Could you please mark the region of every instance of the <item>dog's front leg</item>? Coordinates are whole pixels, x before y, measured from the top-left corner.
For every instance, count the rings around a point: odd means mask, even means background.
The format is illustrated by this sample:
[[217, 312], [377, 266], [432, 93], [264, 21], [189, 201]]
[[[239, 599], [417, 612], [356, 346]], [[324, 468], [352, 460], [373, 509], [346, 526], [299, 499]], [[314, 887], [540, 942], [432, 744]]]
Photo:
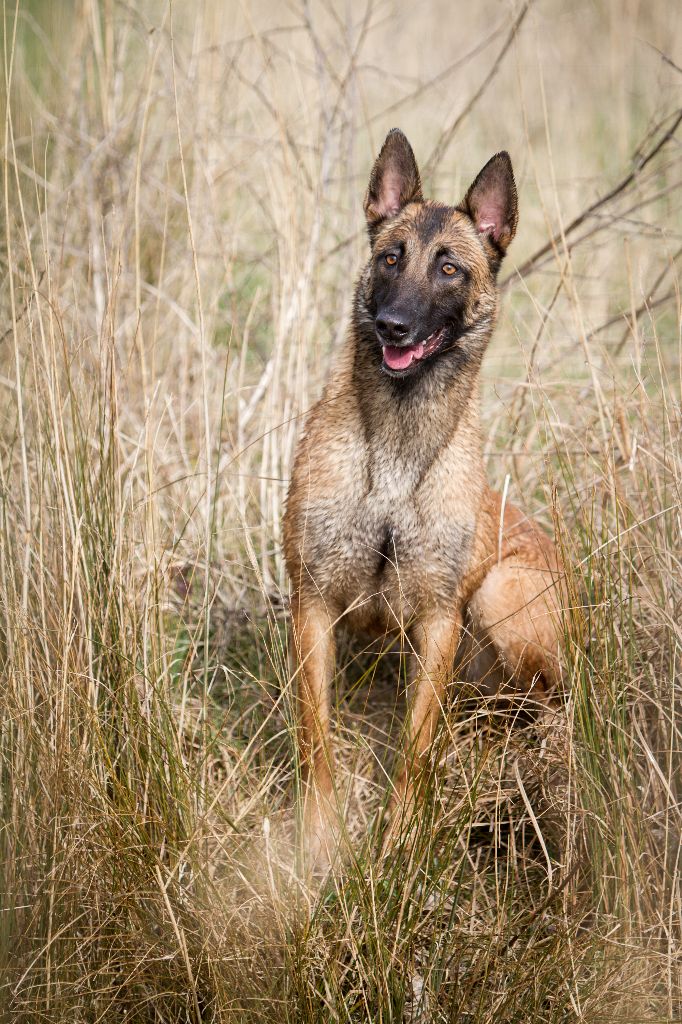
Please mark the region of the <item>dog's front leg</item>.
[[414, 677], [410, 685], [405, 733], [405, 748], [402, 768], [396, 780], [392, 803], [391, 818], [386, 846], [390, 844], [400, 832], [416, 809], [424, 787], [430, 765], [430, 752], [443, 704], [445, 689], [454, 661], [462, 625], [461, 613], [446, 615], [433, 614], [418, 622], [412, 634], [415, 663]]
[[297, 684], [298, 739], [304, 778], [303, 807], [303, 845], [309, 867], [325, 867], [332, 863], [336, 845], [334, 775], [333, 753], [330, 738], [331, 689], [335, 662], [334, 624], [327, 606], [317, 595], [310, 600], [298, 594], [292, 602], [292, 615], [294, 639], [298, 661]]

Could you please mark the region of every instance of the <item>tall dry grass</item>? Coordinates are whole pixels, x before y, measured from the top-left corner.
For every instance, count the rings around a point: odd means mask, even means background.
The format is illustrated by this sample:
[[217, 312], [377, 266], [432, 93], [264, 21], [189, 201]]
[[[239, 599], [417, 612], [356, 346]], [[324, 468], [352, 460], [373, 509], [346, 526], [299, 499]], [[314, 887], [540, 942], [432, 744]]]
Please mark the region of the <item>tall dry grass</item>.
[[[660, 1022], [682, 1016], [680, 581], [680, 320], [682, 24], [670, 2], [399, 3], [187, 4], [22, 1], [3, 4], [3, 212], [0, 251], [0, 773], [0, 1004], [7, 1021], [261, 1021]], [[534, 720], [453, 697], [425, 819], [397, 857], [381, 862], [374, 833], [396, 742], [401, 668], [393, 653], [346, 651], [339, 673], [338, 741], [351, 851], [343, 874], [317, 889], [299, 877], [292, 846], [296, 786], [280, 521], [295, 438], [344, 334], [352, 280], [366, 252], [360, 202], [372, 156], [394, 123], [408, 131], [432, 195], [455, 202], [490, 153], [510, 149], [520, 185], [521, 227], [503, 273], [504, 311], [484, 369], [489, 478], [556, 532], [572, 569], [573, 601], [586, 615], [567, 616], [565, 656], [570, 687], [559, 710]]]

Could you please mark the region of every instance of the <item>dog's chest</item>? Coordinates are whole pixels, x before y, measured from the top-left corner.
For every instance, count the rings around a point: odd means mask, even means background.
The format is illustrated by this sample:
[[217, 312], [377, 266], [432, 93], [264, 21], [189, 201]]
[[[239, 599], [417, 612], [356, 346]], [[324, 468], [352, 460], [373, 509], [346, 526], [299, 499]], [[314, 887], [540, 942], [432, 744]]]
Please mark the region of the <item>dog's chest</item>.
[[345, 461], [335, 494], [309, 505], [305, 544], [308, 568], [322, 590], [343, 609], [356, 608], [354, 615], [358, 620], [409, 616], [428, 603], [454, 600], [468, 563], [474, 524], [472, 517], [458, 515], [443, 501], [445, 486], [440, 477], [405, 451], [385, 445], [378, 452], [369, 446], [357, 446]]

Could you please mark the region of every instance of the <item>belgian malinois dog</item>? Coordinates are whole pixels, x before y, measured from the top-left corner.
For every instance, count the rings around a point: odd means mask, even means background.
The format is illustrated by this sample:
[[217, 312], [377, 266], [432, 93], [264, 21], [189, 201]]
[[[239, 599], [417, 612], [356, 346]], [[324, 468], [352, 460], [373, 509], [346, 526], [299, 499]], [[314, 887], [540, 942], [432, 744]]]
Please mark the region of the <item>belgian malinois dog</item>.
[[457, 207], [424, 199], [415, 155], [404, 133], [391, 130], [373, 167], [364, 203], [372, 253], [357, 282], [349, 332], [321, 398], [311, 412], [297, 450], [284, 521], [284, 551], [292, 585], [292, 619], [296, 653], [301, 755], [306, 773], [303, 832], [309, 856], [323, 866], [333, 859], [339, 835], [330, 732], [330, 703], [335, 664], [335, 626], [342, 624], [354, 632], [384, 636], [399, 632], [412, 652], [404, 753], [392, 797], [394, 825], [414, 808], [458, 647], [468, 636], [493, 653], [508, 687], [536, 696], [550, 691], [559, 678], [559, 614], [563, 590], [560, 561], [553, 542], [531, 520], [489, 488], [484, 475], [479, 410], [479, 369], [497, 318], [496, 273], [518, 225], [517, 193], [509, 154], [501, 152], [489, 159]]

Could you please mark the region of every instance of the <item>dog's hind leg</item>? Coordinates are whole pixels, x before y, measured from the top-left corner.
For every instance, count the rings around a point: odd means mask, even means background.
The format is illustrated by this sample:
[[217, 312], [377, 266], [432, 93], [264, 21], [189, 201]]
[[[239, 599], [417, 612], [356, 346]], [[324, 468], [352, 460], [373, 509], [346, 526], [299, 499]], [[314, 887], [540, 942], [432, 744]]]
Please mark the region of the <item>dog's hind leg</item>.
[[547, 549], [526, 544], [491, 568], [469, 601], [468, 610], [475, 628], [490, 638], [506, 674], [518, 691], [540, 696], [553, 688], [560, 679], [559, 653], [561, 630], [561, 608], [564, 592], [561, 574], [555, 559], [547, 559]]

